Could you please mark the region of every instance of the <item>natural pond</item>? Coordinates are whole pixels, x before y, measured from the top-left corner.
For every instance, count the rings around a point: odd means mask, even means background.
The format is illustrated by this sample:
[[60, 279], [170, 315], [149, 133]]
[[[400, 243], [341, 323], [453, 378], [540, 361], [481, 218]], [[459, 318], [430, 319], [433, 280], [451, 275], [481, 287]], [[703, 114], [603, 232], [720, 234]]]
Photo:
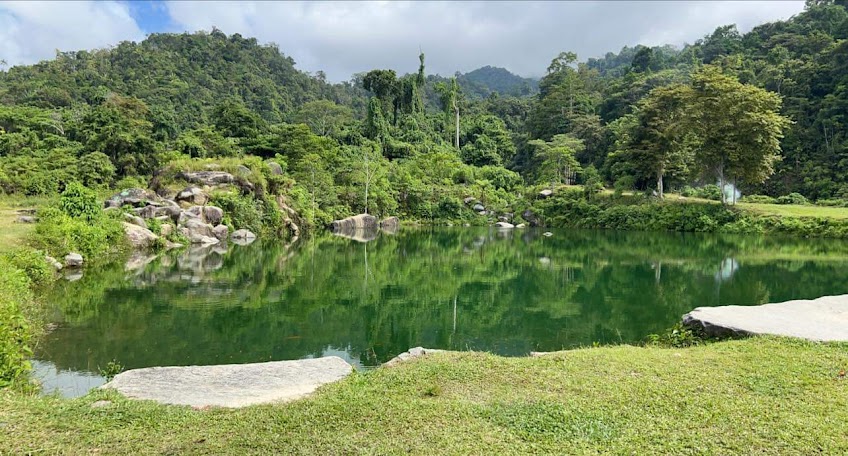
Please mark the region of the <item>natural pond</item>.
[[483, 350], [509, 356], [599, 344], [637, 343], [676, 324], [683, 314], [696, 307], [735, 304], [749, 305], [848, 293], [848, 243], [842, 241], [663, 233], [558, 230], [549, 238], [537, 230], [500, 231], [494, 228], [404, 229], [393, 235], [382, 233], [368, 243], [329, 234], [288, 245], [268, 241], [247, 246], [195, 248], [88, 269], [80, 280], [60, 282], [49, 297], [53, 329], [39, 344], [34, 365], [47, 391], [77, 396], [104, 382], [99, 370], [115, 359], [127, 369], [163, 365], [201, 365], [256, 362], [339, 355], [361, 369], [377, 365], [414, 346], [460, 350]]

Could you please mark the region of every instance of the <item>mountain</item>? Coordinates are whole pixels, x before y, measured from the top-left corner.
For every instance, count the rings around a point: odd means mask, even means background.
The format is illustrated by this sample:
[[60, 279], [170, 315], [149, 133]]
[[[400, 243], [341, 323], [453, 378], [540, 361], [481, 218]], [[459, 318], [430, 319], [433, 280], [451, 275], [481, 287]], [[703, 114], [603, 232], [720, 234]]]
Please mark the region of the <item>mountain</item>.
[[529, 78], [525, 78], [514, 74], [503, 68], [490, 66], [489, 65], [458, 76], [458, 81], [461, 85], [472, 89], [474, 93], [487, 92], [486, 95], [493, 92], [502, 95], [524, 96], [533, 94], [538, 92], [538, 80]]

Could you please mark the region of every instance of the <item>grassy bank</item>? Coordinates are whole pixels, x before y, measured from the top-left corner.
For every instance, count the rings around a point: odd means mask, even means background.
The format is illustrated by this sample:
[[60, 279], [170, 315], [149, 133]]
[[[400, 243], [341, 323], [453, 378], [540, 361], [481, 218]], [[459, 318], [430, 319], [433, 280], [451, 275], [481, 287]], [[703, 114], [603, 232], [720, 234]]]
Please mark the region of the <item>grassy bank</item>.
[[[844, 454], [848, 449], [848, 380], [839, 373], [848, 367], [848, 344], [819, 344], [779, 338], [754, 338], [680, 349], [623, 346], [583, 349], [534, 358], [504, 358], [481, 353], [446, 353], [354, 376], [323, 388], [313, 397], [296, 403], [250, 407], [238, 410], [218, 409], [201, 410], [126, 400], [113, 393], [97, 392], [73, 401], [0, 392], [0, 422], [6, 438], [0, 440], [0, 453], [209, 454], [279, 453], [324, 454], [525, 454], [529, 453], [590, 454], [598, 453], [645, 454]], [[105, 407], [92, 407], [91, 403], [104, 398], [113, 402]]]
[[804, 237], [848, 238], [848, 212], [846, 208], [750, 203], [740, 203], [736, 205], [723, 205], [717, 202], [696, 198], [682, 198], [673, 194], [661, 201], [641, 195], [615, 195], [601, 192], [588, 198], [580, 188], [562, 188], [549, 198], [532, 201], [530, 208], [547, 226], [558, 227], [646, 231], [709, 232], [743, 234], [777, 234]]

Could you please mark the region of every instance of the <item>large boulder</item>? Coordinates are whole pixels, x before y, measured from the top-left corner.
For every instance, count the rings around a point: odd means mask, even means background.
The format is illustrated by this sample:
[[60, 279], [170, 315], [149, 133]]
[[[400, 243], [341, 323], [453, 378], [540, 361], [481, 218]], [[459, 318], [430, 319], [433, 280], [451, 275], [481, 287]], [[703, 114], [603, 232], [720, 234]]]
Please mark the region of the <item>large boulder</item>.
[[214, 186], [220, 184], [228, 184], [234, 182], [234, 177], [229, 173], [221, 171], [199, 171], [195, 172], [184, 172], [176, 176], [188, 182], [203, 185]]
[[114, 195], [105, 201], [105, 207], [121, 207], [125, 205], [129, 205], [137, 207], [142, 207], [148, 205], [149, 202], [157, 201], [158, 197], [155, 193], [141, 188], [128, 188]]
[[396, 232], [399, 227], [399, 221], [398, 217], [393, 216], [385, 219], [380, 222], [381, 229], [392, 232]]
[[485, 207], [482, 204], [478, 203], [471, 208], [476, 212], [485, 211]]
[[145, 249], [150, 247], [155, 243], [158, 238], [153, 232], [146, 228], [129, 222], [123, 222], [124, 231], [131, 246], [136, 249]]
[[226, 225], [222, 225], [218, 224], [220, 225], [215, 226], [212, 231], [215, 238], [216, 238], [220, 241], [226, 241], [229, 234], [228, 228]]
[[542, 225], [541, 221], [537, 215], [528, 209], [523, 212], [522, 216], [529, 224], [529, 225], [534, 227]]
[[505, 222], [498, 222], [494, 225], [498, 228], [503, 229], [511, 229], [516, 227], [513, 224]]
[[281, 175], [283, 174], [283, 170], [280, 164], [279, 164], [275, 162], [268, 162], [267, 165], [273, 175]]
[[340, 220], [336, 220], [331, 223], [331, 232], [336, 233], [349, 232], [359, 230], [376, 230], [378, 226], [377, 218], [368, 214], [361, 214]]
[[545, 189], [541, 191], [540, 191], [538, 195], [539, 195], [539, 198], [544, 199], [551, 197], [553, 195], [553, 191], [549, 189]]
[[203, 219], [208, 223], [214, 226], [220, 225], [222, 223], [224, 214], [222, 209], [218, 207], [214, 206], [203, 206]]
[[77, 268], [83, 265], [84, 260], [81, 254], [74, 252], [70, 252], [64, 257], [65, 266], [71, 268]]
[[255, 241], [256, 235], [252, 232], [246, 229], [241, 229], [234, 231], [231, 235], [232, 242], [238, 245], [247, 245]]
[[144, 219], [138, 216], [133, 215], [128, 213], [124, 213], [124, 217], [126, 222], [142, 227], [146, 229], [148, 228], [148, 227]]
[[203, 205], [207, 203], [209, 199], [209, 197], [204, 191], [197, 187], [191, 186], [193, 187], [188, 187], [176, 195], [175, 200], [178, 203], [183, 202], [194, 205]]
[[180, 233], [184, 235], [193, 244], [215, 244], [219, 242], [218, 238], [215, 236], [212, 225], [207, 224], [198, 218], [189, 218], [179, 229]]
[[156, 217], [166, 216], [171, 219], [174, 223], [178, 223], [183, 210], [178, 206], [167, 205], [167, 206], [160, 207], [156, 208]]

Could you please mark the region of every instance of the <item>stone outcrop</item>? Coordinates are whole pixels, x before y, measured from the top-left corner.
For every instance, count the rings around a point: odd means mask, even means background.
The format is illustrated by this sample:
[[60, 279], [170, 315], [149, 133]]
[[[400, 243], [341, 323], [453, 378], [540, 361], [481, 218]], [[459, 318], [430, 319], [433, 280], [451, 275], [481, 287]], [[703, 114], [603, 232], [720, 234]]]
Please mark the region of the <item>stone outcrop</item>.
[[767, 334], [802, 338], [817, 341], [848, 341], [848, 294], [837, 296], [827, 296], [812, 300], [798, 300], [754, 306], [737, 306], [699, 307], [686, 314], [682, 319], [685, 325], [703, 330], [707, 334], [713, 336], [738, 335], [760, 335]]
[[73, 268], [80, 268], [83, 264], [84, 260], [81, 254], [74, 252], [69, 252], [64, 258], [64, 262], [66, 267]]
[[158, 201], [159, 197], [154, 193], [144, 189], [136, 188], [128, 188], [114, 195], [104, 202], [105, 207], [115, 207], [119, 208], [125, 205], [130, 205], [136, 207], [140, 207], [148, 205], [151, 202]]
[[186, 172], [180, 173], [177, 177], [182, 179], [188, 182], [203, 185], [214, 186], [220, 184], [229, 184], [234, 182], [234, 176], [228, 173], [221, 171], [199, 171], [195, 172]]
[[178, 203], [182, 203], [181, 202], [193, 205], [203, 205], [207, 203], [209, 199], [209, 197], [204, 191], [197, 187], [191, 186], [193, 187], [188, 187], [177, 194], [174, 200]]
[[128, 398], [156, 401], [163, 404], [184, 405], [199, 407], [215, 406], [224, 407], [240, 407], [258, 404], [289, 401], [301, 398], [313, 392], [322, 385], [343, 379], [353, 371], [352, 366], [339, 357], [331, 356], [313, 359], [246, 364], [176, 367], [156, 367], [130, 370], [119, 374], [101, 388], [113, 388]]
[[155, 243], [158, 238], [153, 232], [146, 228], [129, 222], [122, 222], [125, 233], [130, 244], [133, 248], [140, 249], [145, 249], [150, 247]]
[[332, 222], [330, 228], [333, 233], [347, 233], [359, 230], [376, 230], [378, 227], [377, 218], [368, 214], [360, 214], [355, 216], [354, 216]]

